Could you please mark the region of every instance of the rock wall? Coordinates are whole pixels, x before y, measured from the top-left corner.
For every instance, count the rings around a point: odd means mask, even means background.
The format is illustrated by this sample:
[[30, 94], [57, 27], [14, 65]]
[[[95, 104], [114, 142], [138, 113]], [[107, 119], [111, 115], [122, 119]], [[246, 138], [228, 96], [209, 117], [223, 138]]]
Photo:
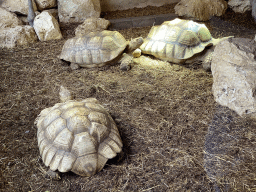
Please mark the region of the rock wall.
[[170, 4], [179, 2], [180, 0], [143, 0], [135, 0], [137, 1], [131, 0], [100, 0], [101, 4], [101, 7], [102, 11], [107, 11], [122, 10], [134, 8], [134, 7], [141, 8], [148, 6], [161, 6], [165, 4]]

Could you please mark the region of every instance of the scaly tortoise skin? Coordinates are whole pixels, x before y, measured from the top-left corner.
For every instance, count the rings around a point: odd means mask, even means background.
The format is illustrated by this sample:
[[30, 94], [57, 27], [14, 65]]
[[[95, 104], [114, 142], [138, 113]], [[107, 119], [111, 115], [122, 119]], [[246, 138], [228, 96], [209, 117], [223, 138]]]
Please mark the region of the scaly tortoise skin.
[[108, 159], [115, 157], [117, 153], [121, 152], [123, 145], [118, 130], [114, 121], [105, 109], [101, 106], [97, 100], [93, 98], [89, 98], [81, 101], [70, 100], [63, 103], [57, 103], [52, 107], [42, 110], [36, 121], [38, 132], [37, 131], [39, 149], [43, 161], [46, 166], [49, 166], [52, 171], [66, 172], [71, 171], [82, 176], [92, 176], [101, 170], [104, 166]]
[[75, 37], [67, 40], [64, 45], [61, 53], [59, 57], [61, 59], [77, 64], [81, 67], [91, 68], [94, 67], [100, 67], [105, 65], [109, 63], [122, 54], [126, 47], [127, 47], [128, 43], [124, 37], [117, 31], [112, 31], [105, 30], [101, 31], [91, 32], [83, 36], [79, 37]]
[[199, 24], [190, 20], [183, 20], [178, 18], [171, 21], [165, 21], [162, 25], [158, 26], [153, 26], [150, 31], [146, 39], [144, 39], [144, 43], [140, 46], [140, 48], [144, 54], [149, 54], [166, 61], [169, 61], [175, 63], [183, 63], [187, 60], [191, 58], [198, 53], [202, 52], [206, 47], [211, 45], [215, 45], [221, 41], [231, 37], [226, 37], [219, 39], [214, 39], [211, 34], [207, 27], [203, 24]]

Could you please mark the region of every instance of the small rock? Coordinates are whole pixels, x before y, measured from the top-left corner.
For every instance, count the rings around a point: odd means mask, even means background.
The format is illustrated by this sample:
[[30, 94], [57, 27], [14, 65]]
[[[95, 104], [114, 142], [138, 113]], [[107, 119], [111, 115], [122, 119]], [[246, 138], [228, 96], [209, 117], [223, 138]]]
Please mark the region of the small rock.
[[42, 13], [36, 16], [34, 22], [34, 28], [37, 35], [40, 41], [46, 41], [56, 39], [61, 39], [62, 37], [58, 22], [50, 13], [46, 12], [42, 12]]
[[40, 11], [43, 10], [52, 8], [57, 7], [57, 0], [35, 0], [37, 4], [38, 8]]
[[84, 23], [78, 26], [75, 31], [75, 35], [78, 36], [82, 36], [90, 32], [95, 31], [102, 31], [106, 29], [107, 29], [111, 22], [103, 18], [97, 18], [93, 17], [85, 20]]

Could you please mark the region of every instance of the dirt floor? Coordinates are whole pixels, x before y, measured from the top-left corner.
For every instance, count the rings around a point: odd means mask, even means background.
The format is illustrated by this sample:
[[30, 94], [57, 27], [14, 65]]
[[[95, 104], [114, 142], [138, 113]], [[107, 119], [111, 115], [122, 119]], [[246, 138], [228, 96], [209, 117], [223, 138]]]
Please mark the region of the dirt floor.
[[[11, 49], [0, 49], [0, 150], [0, 191], [62, 191], [201, 191], [256, 191], [256, 164], [255, 160], [256, 134], [256, 123], [249, 119], [239, 117], [236, 113], [224, 107], [219, 106], [214, 100], [212, 92], [212, 76], [210, 72], [205, 72], [199, 64], [185, 65], [177, 65], [165, 62], [161, 62], [152, 57], [148, 59], [149, 63], [133, 64], [131, 71], [121, 71], [118, 65], [91, 69], [71, 70], [68, 63], [60, 60], [55, 56], [60, 54], [64, 41], [73, 36], [76, 25], [65, 26], [61, 25], [61, 29], [63, 33], [64, 39], [59, 41], [39, 42], [33, 45]], [[124, 145], [122, 154], [113, 159], [108, 161], [106, 166], [97, 174], [89, 178], [80, 176], [70, 172], [61, 174], [62, 179], [58, 181], [45, 177], [45, 172], [49, 169], [42, 163], [37, 144], [37, 130], [34, 124], [35, 119], [42, 109], [52, 106], [60, 101], [58, 95], [61, 84], [69, 89], [77, 99], [96, 97], [108, 111], [116, 122]], [[236, 14], [229, 10], [224, 17], [210, 19], [206, 24], [214, 37], [227, 36], [243, 37], [253, 39], [256, 33], [256, 26], [250, 14]], [[127, 40], [139, 36], [146, 37], [150, 27], [120, 30]], [[147, 12], [137, 9], [128, 11], [125, 16], [137, 16], [136, 13]], [[118, 18], [118, 12], [102, 14], [109, 18]], [[162, 7], [150, 13], [165, 13], [166, 7]]]

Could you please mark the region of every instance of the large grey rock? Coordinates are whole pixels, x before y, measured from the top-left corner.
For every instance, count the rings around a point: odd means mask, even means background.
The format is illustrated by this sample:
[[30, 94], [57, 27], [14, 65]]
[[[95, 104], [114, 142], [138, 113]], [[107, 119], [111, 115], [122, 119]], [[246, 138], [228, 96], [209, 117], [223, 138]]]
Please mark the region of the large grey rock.
[[37, 37], [34, 30], [31, 26], [25, 25], [27, 26], [17, 26], [13, 28], [9, 28], [1, 29], [0, 32], [0, 47], [5, 48], [12, 48], [16, 46], [25, 45], [29, 45], [27, 44], [33, 43], [37, 41]]
[[224, 14], [227, 8], [227, 2], [223, 0], [203, 0], [205, 1], [199, 0], [181, 0], [175, 7], [175, 13], [179, 15], [180, 16], [184, 16], [190, 18], [192, 18], [196, 20], [203, 21], [209, 20], [212, 16], [220, 16]]
[[40, 41], [46, 41], [56, 39], [60, 39], [62, 38], [62, 34], [61, 34], [58, 22], [49, 12], [42, 12], [42, 13], [36, 16], [34, 22], [34, 28], [37, 35]]
[[43, 10], [52, 8], [57, 7], [57, 0], [35, 0], [38, 8], [40, 11]]
[[59, 18], [60, 22], [67, 23], [84, 22], [87, 18], [94, 17], [99, 17], [101, 12], [100, 0], [68, 0], [70, 1], [64, 0], [58, 0], [58, 8]]
[[255, 60], [256, 44], [254, 40], [242, 38], [233, 38], [219, 43], [215, 48], [213, 55], [211, 66], [211, 70], [213, 75], [213, 94], [216, 101], [221, 105], [226, 106], [235, 111], [241, 116], [248, 115], [256, 118], [256, 62]]
[[[2, 2], [1, 7], [2, 7], [10, 11], [11, 12], [17, 13], [20, 14], [27, 15], [28, 13], [28, 0], [1, 0], [0, 2]], [[32, 0], [32, 4], [33, 4], [34, 11], [37, 11], [37, 7], [34, 1], [35, 0]]]
[[10, 12], [5, 9], [0, 7], [0, 29], [8, 28], [13, 27], [15, 27], [19, 25], [22, 25], [22, 21], [19, 19], [18, 18], [16, 14]]
[[247, 11], [251, 11], [251, 9], [250, 0], [229, 0], [228, 4], [231, 9], [235, 12], [239, 13], [243, 13]]

